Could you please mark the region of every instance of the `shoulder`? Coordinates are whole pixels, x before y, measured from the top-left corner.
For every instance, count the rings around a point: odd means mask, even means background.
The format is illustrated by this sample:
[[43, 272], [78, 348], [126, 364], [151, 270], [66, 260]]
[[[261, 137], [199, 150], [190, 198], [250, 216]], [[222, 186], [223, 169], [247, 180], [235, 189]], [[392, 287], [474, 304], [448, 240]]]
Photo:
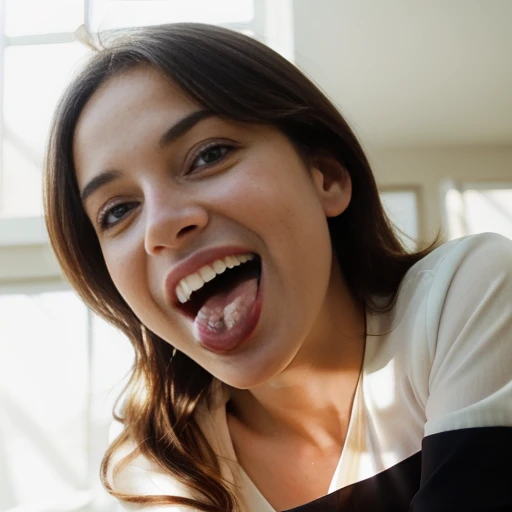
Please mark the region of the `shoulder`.
[[512, 426], [512, 342], [512, 241], [499, 235], [487, 233], [457, 240], [440, 247], [419, 264], [432, 270], [432, 277], [424, 309], [425, 315], [426, 337], [431, 357], [428, 378], [429, 397], [426, 406], [426, 434], [464, 428], [494, 426]]
[[[476, 306], [475, 301], [481, 299], [483, 291], [498, 281], [506, 288], [512, 277], [512, 241], [500, 235], [492, 233], [486, 233], [457, 239], [443, 244], [412, 266], [402, 279], [392, 308], [384, 313], [369, 314], [369, 330], [382, 337], [386, 332], [387, 345], [392, 345], [398, 350], [398, 345], [408, 344], [407, 338], [413, 334], [417, 341], [420, 337], [428, 347], [429, 354], [434, 351], [440, 321], [454, 316], [451, 312], [454, 306], [469, 308]], [[413, 348], [420, 348], [417, 342]]]
[[443, 343], [453, 344], [456, 334], [472, 326], [481, 336], [477, 339], [466, 331], [466, 338], [472, 338], [474, 342], [484, 341], [483, 332], [500, 322], [509, 321], [512, 313], [512, 241], [500, 235], [492, 233], [485, 233], [451, 241], [435, 250], [411, 269], [412, 274], [426, 270], [431, 276], [425, 291], [425, 321], [428, 339], [432, 349], [440, 350]]
[[448, 430], [493, 425], [512, 426], [512, 269], [512, 241], [497, 234], [486, 233], [459, 239], [443, 244], [413, 266], [402, 280], [394, 307], [386, 313], [370, 315], [369, 330], [377, 335], [367, 340], [368, 370], [380, 375], [379, 370], [392, 360], [396, 372], [400, 372], [400, 384], [395, 383], [395, 388], [401, 386], [415, 398], [407, 402], [418, 408], [418, 414], [424, 417], [425, 435]]
[[409, 279], [419, 273], [427, 271], [436, 274], [437, 281], [450, 280], [452, 276], [461, 270], [464, 272], [478, 270], [492, 271], [492, 272], [505, 270], [512, 271], [512, 241], [507, 238], [495, 233], [483, 233], [453, 240], [438, 247], [412, 267], [406, 275], [405, 279]]
[[[500, 301], [509, 302], [512, 284], [512, 241], [496, 233], [483, 233], [454, 240], [441, 245], [413, 266], [404, 277], [398, 291], [396, 304], [391, 313], [397, 323], [415, 317], [423, 318], [429, 343], [435, 343], [442, 322], [445, 327], [450, 322], [463, 321], [470, 312], [485, 305], [488, 313], [498, 314]], [[493, 301], [489, 300], [488, 293], [497, 292], [499, 287], [501, 293], [493, 293]], [[480, 320], [491, 319], [492, 315]]]

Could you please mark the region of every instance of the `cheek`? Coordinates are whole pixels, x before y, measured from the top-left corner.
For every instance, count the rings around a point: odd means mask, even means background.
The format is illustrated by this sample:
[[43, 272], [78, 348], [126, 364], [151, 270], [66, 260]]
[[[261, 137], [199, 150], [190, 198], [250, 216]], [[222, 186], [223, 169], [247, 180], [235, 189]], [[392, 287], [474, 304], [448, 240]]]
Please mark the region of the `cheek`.
[[282, 266], [295, 273], [297, 284], [309, 277], [310, 273], [328, 275], [331, 261], [332, 249], [327, 220], [321, 203], [307, 170], [292, 155], [287, 159], [270, 154], [268, 159], [246, 163], [245, 172], [239, 173], [224, 190], [225, 197], [222, 204], [231, 212], [235, 212], [239, 222], [259, 235], [273, 259], [279, 261]]
[[231, 212], [236, 212], [238, 221], [249, 228], [259, 236], [269, 257], [268, 261], [273, 281], [270, 285], [272, 303], [271, 308], [280, 311], [284, 314], [304, 315], [304, 321], [309, 323], [311, 314], [320, 307], [329, 282], [332, 259], [332, 246], [326, 217], [321, 203], [308, 172], [297, 161], [291, 166], [289, 160], [280, 160], [274, 157], [247, 167], [246, 172], [240, 174], [244, 179], [235, 180], [227, 193], [224, 204]]
[[135, 238], [121, 241], [117, 239], [115, 244], [107, 245], [104, 249], [104, 258], [111, 278], [120, 294], [137, 317], [146, 327], [163, 339], [171, 342], [173, 346], [186, 353], [190, 338], [182, 318], [167, 310], [164, 304], [160, 302], [159, 293], [162, 281], [162, 274], [158, 274], [158, 268], [148, 264], [148, 260], [142, 244]]
[[138, 317], [141, 317], [141, 313], [142, 305], [148, 302], [147, 297], [149, 293], [147, 269], [144, 256], [137, 248], [130, 244], [117, 241], [111, 244], [107, 243], [103, 248], [104, 259], [111, 278], [120, 294]]
[[308, 172], [294, 154], [268, 151], [265, 158], [252, 158], [245, 160], [230, 172], [226, 180], [220, 180], [218, 188], [211, 204], [221, 205], [226, 214], [237, 218], [245, 225], [251, 225], [268, 228], [280, 228], [289, 232], [289, 237], [294, 238], [296, 229], [309, 222], [325, 222], [325, 215]]

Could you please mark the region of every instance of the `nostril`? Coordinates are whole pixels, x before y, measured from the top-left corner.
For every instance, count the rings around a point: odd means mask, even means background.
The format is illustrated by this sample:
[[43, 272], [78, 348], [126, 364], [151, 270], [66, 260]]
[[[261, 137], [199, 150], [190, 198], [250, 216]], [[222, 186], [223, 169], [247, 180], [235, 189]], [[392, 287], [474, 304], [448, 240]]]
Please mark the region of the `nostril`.
[[185, 236], [185, 235], [194, 230], [198, 227], [197, 226], [191, 225], [190, 225], [181, 229], [178, 233], [178, 238]]

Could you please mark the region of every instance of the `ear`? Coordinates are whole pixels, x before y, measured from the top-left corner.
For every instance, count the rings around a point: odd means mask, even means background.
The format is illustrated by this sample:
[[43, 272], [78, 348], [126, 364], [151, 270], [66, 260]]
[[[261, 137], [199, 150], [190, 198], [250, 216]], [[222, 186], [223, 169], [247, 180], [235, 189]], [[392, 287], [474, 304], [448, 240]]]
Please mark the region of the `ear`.
[[328, 155], [318, 155], [313, 159], [311, 172], [313, 183], [323, 207], [326, 217], [334, 217], [339, 215], [344, 212], [350, 203], [352, 191], [352, 185], [350, 175], [340, 162]]

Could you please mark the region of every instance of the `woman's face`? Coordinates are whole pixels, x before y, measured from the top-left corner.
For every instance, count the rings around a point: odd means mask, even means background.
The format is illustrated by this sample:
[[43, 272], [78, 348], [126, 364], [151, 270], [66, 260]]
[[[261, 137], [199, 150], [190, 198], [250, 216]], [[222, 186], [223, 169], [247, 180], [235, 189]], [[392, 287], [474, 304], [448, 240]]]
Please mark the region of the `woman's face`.
[[305, 163], [289, 140], [273, 127], [239, 123], [213, 116], [195, 103], [161, 74], [147, 66], [133, 69], [109, 79], [90, 99], [79, 119], [74, 138], [74, 162], [85, 209], [99, 239], [105, 262], [114, 284], [142, 323], [219, 379], [235, 387], [248, 388], [262, 384], [283, 371], [308, 344], [312, 344], [322, 331], [322, 314], [333, 285], [333, 258], [326, 216], [339, 214], [348, 205], [351, 182], [326, 180], [322, 171]]

